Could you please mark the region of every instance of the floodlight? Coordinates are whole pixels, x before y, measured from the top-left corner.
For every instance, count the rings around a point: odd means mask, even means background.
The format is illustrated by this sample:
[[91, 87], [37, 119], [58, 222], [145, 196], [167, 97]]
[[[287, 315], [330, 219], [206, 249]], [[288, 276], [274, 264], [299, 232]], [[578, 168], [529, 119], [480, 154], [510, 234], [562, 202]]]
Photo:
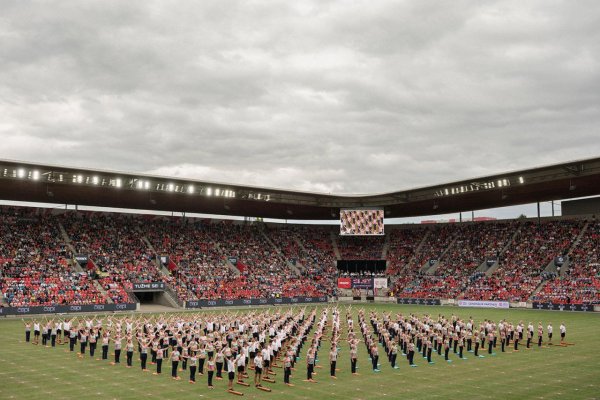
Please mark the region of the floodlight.
[[18, 169], [17, 174], [18, 178], [24, 178], [25, 176], [25, 170], [23, 168], [19, 168], [21, 169]]
[[193, 194], [195, 190], [195, 189], [193, 185], [189, 185], [188, 188], [188, 193]]
[[34, 170], [32, 173], [32, 179], [35, 180], [39, 180], [40, 176], [40, 174], [38, 170]]

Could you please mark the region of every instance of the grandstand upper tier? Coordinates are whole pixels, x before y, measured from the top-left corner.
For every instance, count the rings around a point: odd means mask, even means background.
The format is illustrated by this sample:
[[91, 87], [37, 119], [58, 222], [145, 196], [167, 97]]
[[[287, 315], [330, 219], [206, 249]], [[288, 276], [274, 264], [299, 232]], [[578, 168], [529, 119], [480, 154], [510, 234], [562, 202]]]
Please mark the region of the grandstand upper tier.
[[339, 219], [339, 208], [382, 207], [387, 218], [442, 214], [588, 196], [600, 194], [600, 157], [474, 178], [426, 187], [380, 194], [353, 196], [313, 193], [175, 178], [37, 164], [16, 161], [0, 160], [0, 199], [4, 200], [167, 211], [289, 219], [329, 220]]

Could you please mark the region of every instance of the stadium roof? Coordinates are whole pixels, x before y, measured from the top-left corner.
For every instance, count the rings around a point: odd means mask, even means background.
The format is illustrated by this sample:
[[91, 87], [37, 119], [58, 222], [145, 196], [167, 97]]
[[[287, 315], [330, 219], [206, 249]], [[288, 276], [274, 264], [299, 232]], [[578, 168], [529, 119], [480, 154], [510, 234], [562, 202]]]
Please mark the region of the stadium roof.
[[150, 210], [287, 219], [304, 219], [317, 220], [338, 219], [340, 208], [379, 207], [384, 208], [386, 218], [409, 217], [460, 212], [532, 203], [540, 201], [559, 200], [600, 194], [600, 158], [593, 158], [463, 180], [444, 184], [386, 193], [367, 195], [338, 195], [315, 193], [147, 175], [39, 164], [0, 159], [0, 199], [5, 200]]

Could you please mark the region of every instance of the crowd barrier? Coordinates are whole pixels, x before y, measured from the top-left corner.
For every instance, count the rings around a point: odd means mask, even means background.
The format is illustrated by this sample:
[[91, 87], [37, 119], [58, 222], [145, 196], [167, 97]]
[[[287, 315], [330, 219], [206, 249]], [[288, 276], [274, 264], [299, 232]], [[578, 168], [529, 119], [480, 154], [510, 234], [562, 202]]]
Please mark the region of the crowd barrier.
[[61, 305], [51, 306], [34, 306], [12, 307], [8, 307], [0, 308], [0, 316], [5, 315], [25, 315], [48, 314], [70, 313], [99, 312], [130, 311], [135, 311], [138, 306], [134, 303], [123, 303], [121, 304], [107, 304], [85, 305], [71, 305], [65, 306]]
[[573, 304], [565, 304], [549, 303], [545, 303], [533, 302], [532, 306], [533, 309], [544, 310], [570, 311], [578, 311], [591, 312], [595, 311], [595, 307], [593, 305]]

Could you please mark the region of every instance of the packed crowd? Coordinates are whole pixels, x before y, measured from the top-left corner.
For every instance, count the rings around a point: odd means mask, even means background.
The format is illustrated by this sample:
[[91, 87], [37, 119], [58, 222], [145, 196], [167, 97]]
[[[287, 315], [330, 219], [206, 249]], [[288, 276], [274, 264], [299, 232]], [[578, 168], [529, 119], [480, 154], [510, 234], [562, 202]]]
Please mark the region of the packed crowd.
[[107, 293], [113, 302], [125, 302], [130, 298], [126, 290], [131, 290], [133, 283], [163, 282], [168, 283], [173, 282], [172, 278], [162, 273], [157, 264], [156, 255], [152, 253], [142, 238], [144, 219], [130, 215], [108, 214], [89, 212], [67, 213], [61, 216], [61, 223], [70, 238], [77, 253], [87, 254], [95, 268], [93, 272], [100, 278], [99, 282]]
[[532, 297], [533, 301], [569, 304], [600, 304], [600, 221], [595, 220], [590, 222], [581, 240], [568, 257], [568, 266], [561, 272], [549, 278], [541, 290]]
[[[89, 212], [57, 212], [51, 210], [5, 207], [0, 209], [0, 287], [4, 304], [10, 306], [117, 303], [128, 302], [133, 283], [163, 282], [175, 291], [180, 300], [256, 298], [336, 295], [338, 277], [336, 247], [342, 260], [377, 260], [386, 255], [387, 273], [394, 283], [392, 290], [397, 297], [430, 298], [458, 298], [476, 300], [536, 301], [562, 303], [599, 303], [600, 222], [571, 220], [547, 221], [539, 224], [535, 221], [489, 222], [389, 229], [387, 242], [385, 237], [340, 237], [332, 234], [331, 227], [252, 224], [238, 222], [124, 215]], [[88, 269], [77, 267], [62, 227], [74, 252], [89, 255]], [[562, 270], [545, 269], [559, 255], [567, 260]], [[170, 264], [162, 266], [159, 259], [163, 255], [170, 258]]]
[[3, 261], [0, 266], [0, 290], [5, 303], [13, 307], [72, 304], [79, 305], [105, 303], [104, 298], [85, 272], [78, 272], [69, 261], [71, 257], [61, 237], [61, 233], [54, 217], [46, 210], [26, 209], [5, 207], [0, 210], [0, 257]]
[[583, 225], [580, 221], [545, 222], [540, 225], [534, 222], [528, 221], [520, 225], [518, 235], [500, 259], [500, 267], [490, 276], [483, 277], [471, 283], [460, 298], [479, 300], [506, 300], [515, 302], [526, 301], [542, 282], [541, 274], [549, 263], [557, 256], [566, 254], [577, 237]]

